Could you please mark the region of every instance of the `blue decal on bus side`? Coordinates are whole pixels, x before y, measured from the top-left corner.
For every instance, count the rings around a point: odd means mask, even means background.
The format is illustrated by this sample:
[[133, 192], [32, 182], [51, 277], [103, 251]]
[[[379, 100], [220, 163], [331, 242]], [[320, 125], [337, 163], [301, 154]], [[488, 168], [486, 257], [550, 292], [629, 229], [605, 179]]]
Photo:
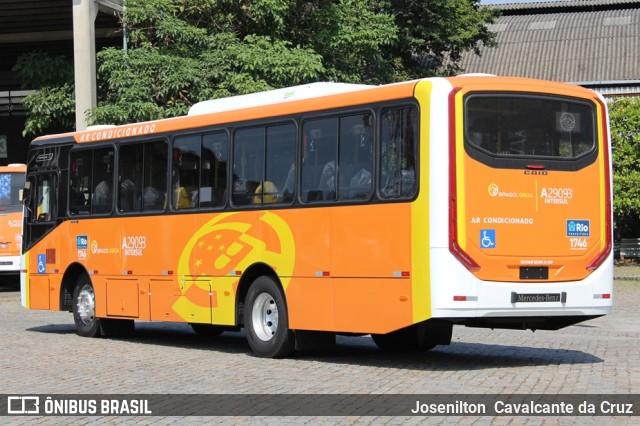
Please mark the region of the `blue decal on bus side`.
[[495, 229], [480, 229], [480, 247], [483, 249], [491, 249], [496, 248], [496, 233]]
[[38, 274], [42, 274], [46, 273], [46, 254], [38, 254], [37, 257], [37, 270]]
[[566, 222], [566, 236], [571, 237], [590, 237], [590, 220], [580, 220], [568, 219]]
[[76, 243], [77, 249], [87, 249], [88, 247], [88, 236], [86, 235], [78, 235], [76, 238]]

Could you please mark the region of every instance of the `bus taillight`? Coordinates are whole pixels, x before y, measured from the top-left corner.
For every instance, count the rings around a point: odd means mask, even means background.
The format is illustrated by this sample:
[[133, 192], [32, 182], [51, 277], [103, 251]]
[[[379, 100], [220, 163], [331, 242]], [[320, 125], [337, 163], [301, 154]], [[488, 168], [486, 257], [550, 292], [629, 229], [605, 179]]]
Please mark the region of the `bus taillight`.
[[480, 265], [463, 250], [459, 245], [457, 239], [457, 226], [456, 201], [454, 197], [450, 201], [449, 234], [450, 238], [449, 245], [450, 252], [470, 271], [475, 271], [480, 270]]
[[612, 246], [612, 216], [611, 193], [611, 186], [609, 148], [610, 144], [606, 116], [605, 112], [607, 108], [599, 98], [595, 98], [595, 102], [599, 103], [602, 113], [601, 115], [603, 148], [602, 151], [604, 165], [604, 182], [605, 192], [604, 196], [605, 212], [605, 218], [604, 222], [605, 230], [605, 239], [606, 241], [604, 249], [587, 265], [586, 270], [593, 271], [598, 268], [608, 257], [611, 252]]
[[465, 252], [460, 246], [458, 242], [457, 223], [457, 186], [456, 163], [456, 134], [455, 111], [455, 97], [460, 88], [453, 88], [449, 96], [449, 189], [450, 193], [449, 200], [449, 248], [451, 253], [470, 271], [476, 271], [480, 269], [480, 265]]

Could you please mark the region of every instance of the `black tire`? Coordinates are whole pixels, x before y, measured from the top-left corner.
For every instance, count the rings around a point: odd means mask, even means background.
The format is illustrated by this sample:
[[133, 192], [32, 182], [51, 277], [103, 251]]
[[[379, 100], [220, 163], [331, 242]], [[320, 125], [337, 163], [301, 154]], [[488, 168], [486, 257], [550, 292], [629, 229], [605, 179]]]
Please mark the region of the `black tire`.
[[246, 338], [253, 351], [259, 356], [274, 358], [289, 356], [294, 350], [295, 346], [295, 338], [293, 332], [289, 330], [287, 309], [284, 295], [279, 285], [270, 276], [261, 276], [252, 283], [245, 299], [244, 320]]
[[195, 333], [199, 336], [206, 337], [216, 337], [222, 334], [225, 330], [225, 328], [218, 326], [210, 324], [196, 323], [189, 323]]
[[404, 351], [427, 350], [431, 349], [437, 345], [433, 340], [429, 338], [428, 327], [423, 323], [419, 323], [387, 334], [372, 334], [371, 336], [375, 344], [381, 349], [385, 351]]
[[72, 310], [77, 334], [84, 337], [97, 337], [101, 336], [101, 326], [100, 319], [95, 316], [95, 296], [94, 289], [88, 274], [83, 272], [78, 279], [73, 294], [73, 303]]

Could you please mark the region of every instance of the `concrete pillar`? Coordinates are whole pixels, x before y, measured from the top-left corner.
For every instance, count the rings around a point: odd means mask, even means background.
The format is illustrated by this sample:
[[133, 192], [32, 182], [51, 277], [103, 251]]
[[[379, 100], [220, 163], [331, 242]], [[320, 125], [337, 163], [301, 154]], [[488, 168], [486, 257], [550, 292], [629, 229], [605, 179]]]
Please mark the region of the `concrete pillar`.
[[74, 68], [76, 112], [76, 131], [86, 130], [87, 125], [86, 112], [97, 105], [96, 72], [95, 33], [95, 20], [99, 11], [94, 0], [72, 0], [73, 6]]

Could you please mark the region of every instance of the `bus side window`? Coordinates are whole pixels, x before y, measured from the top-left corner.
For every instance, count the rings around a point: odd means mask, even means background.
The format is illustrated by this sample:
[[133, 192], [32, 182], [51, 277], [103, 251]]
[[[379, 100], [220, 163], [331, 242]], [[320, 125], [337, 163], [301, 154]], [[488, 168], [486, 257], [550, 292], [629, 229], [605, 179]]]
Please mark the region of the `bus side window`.
[[315, 202], [334, 199], [336, 194], [335, 187], [335, 166], [337, 154], [337, 138], [338, 118], [334, 118], [307, 120], [303, 125], [303, 147], [301, 175], [301, 197], [303, 202]]
[[402, 198], [409, 198], [415, 195], [416, 189], [416, 167], [415, 163], [418, 137], [417, 124], [417, 110], [414, 106], [384, 110], [381, 116], [381, 128], [379, 178], [380, 196], [387, 199]]
[[119, 152], [118, 199], [118, 210], [123, 213], [132, 212], [164, 210], [167, 206], [167, 174], [168, 162], [167, 143], [162, 141], [122, 145]]
[[114, 150], [110, 148], [88, 149], [77, 150], [71, 153], [71, 159], [69, 189], [69, 214], [78, 215], [94, 213], [107, 213], [111, 211], [113, 202], [113, 164]]
[[168, 159], [167, 144], [164, 142], [154, 142], [150, 143], [144, 143], [143, 178], [142, 209], [145, 211], [153, 211], [164, 210], [167, 206], [167, 181]]
[[53, 184], [52, 176], [46, 175], [41, 175], [36, 177], [36, 185], [33, 202], [35, 213], [32, 217], [32, 220], [36, 222], [49, 222], [54, 220], [54, 213], [53, 204], [54, 197], [52, 196]]
[[91, 197], [92, 213], [107, 213], [112, 210], [113, 200], [113, 161], [114, 153], [112, 148], [106, 148], [104, 149], [98, 149], [94, 151], [92, 167], [93, 176], [92, 180], [95, 184]]
[[143, 171], [143, 157], [144, 145], [139, 143], [134, 144], [122, 145], [119, 149], [118, 186], [118, 211], [123, 213], [132, 212], [140, 212], [142, 209], [142, 193]]
[[89, 214], [91, 211], [91, 194], [93, 185], [92, 178], [92, 164], [93, 150], [85, 150], [72, 151], [71, 155], [70, 176], [69, 199], [69, 212], [73, 215]]
[[200, 187], [197, 195], [196, 206], [205, 207], [216, 207], [223, 206], [226, 202], [227, 175], [228, 165], [228, 141], [226, 133], [216, 133], [203, 136], [202, 146], [201, 173]]
[[338, 198], [342, 200], [347, 199], [357, 199], [361, 200], [368, 199], [372, 193], [373, 147], [373, 130], [371, 113], [351, 116], [340, 118], [339, 156], [338, 179]]
[[199, 186], [201, 159], [201, 135], [195, 136], [184, 136], [175, 138], [173, 148], [172, 191], [172, 207], [177, 210], [193, 208], [197, 207], [195, 202], [197, 193]]
[[256, 191], [261, 184], [264, 175], [265, 137], [265, 127], [255, 127], [237, 130], [234, 136], [233, 149], [233, 165], [232, 200], [235, 205], [258, 204], [262, 203], [262, 197], [261, 192], [256, 196]]
[[[295, 148], [296, 140], [296, 127], [292, 124], [284, 124], [282, 125], [271, 126], [267, 128], [266, 143], [266, 168], [263, 183], [260, 188], [261, 193], [258, 193], [261, 197], [264, 204], [274, 203], [289, 202], [293, 201], [293, 193], [295, 189], [295, 179], [289, 181], [291, 168], [295, 162], [296, 154]], [[285, 199], [285, 186], [287, 191]], [[295, 170], [293, 174], [295, 177]]]

